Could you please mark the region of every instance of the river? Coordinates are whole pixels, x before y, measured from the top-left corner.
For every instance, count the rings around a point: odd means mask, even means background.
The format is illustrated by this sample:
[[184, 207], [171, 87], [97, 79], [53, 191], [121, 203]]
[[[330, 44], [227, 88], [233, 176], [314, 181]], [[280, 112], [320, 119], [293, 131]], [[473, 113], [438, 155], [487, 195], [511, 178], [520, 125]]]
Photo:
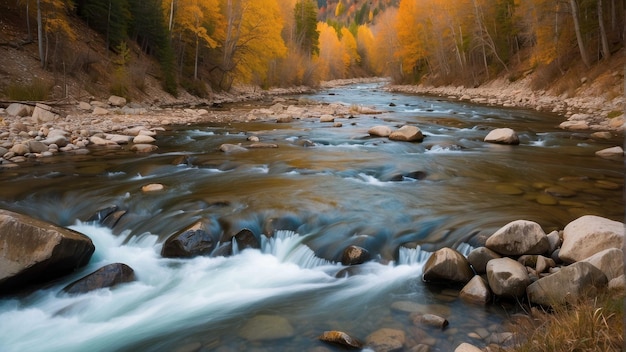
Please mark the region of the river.
[[[341, 330], [361, 339], [382, 327], [404, 330], [408, 347], [425, 340], [434, 350], [449, 351], [464, 340], [482, 347], [486, 344], [467, 335], [478, 330], [501, 331], [504, 320], [518, 309], [514, 302], [498, 301], [484, 308], [463, 303], [452, 290], [425, 285], [420, 278], [422, 266], [431, 251], [449, 245], [467, 254], [482, 239], [510, 221], [520, 219], [537, 221], [548, 233], [587, 213], [622, 221], [625, 207], [622, 195], [624, 162], [595, 157], [596, 150], [622, 144], [621, 136], [610, 140], [592, 140], [587, 132], [573, 133], [557, 129], [563, 117], [534, 111], [480, 106], [438, 98], [386, 93], [379, 84], [362, 84], [329, 89], [306, 98], [318, 101], [376, 108], [385, 113], [341, 118], [342, 127], [320, 123], [318, 119], [299, 119], [290, 123], [258, 122], [181, 126], [158, 134], [158, 152], [144, 156], [125, 151], [94, 150], [90, 155], [49, 157], [12, 169], [0, 170], [0, 207], [24, 213], [82, 232], [92, 239], [97, 249], [87, 268], [29, 295], [0, 299], [0, 351], [249, 351], [302, 351], [327, 346], [316, 339], [324, 330]], [[217, 240], [229, 238], [246, 227], [262, 242], [262, 249], [245, 249], [229, 257], [161, 258], [162, 242], [170, 235], [199, 221], [208, 225]], [[59, 293], [64, 286], [108, 263], [123, 262], [134, 268], [138, 281], [77, 296]], [[294, 330], [281, 339], [248, 338], [245, 331], [255, 315], [285, 318]], [[426, 137], [422, 143], [395, 142], [368, 136], [367, 130], [374, 125], [400, 126], [406, 123], [418, 126]], [[445, 330], [415, 328], [401, 305], [424, 312], [434, 312], [446, 317], [451, 325]], [[374, 260], [347, 271], [340, 263], [343, 250], [352, 243], [369, 250]], [[517, 147], [483, 143], [486, 133], [501, 126], [516, 129], [521, 143]], [[100, 209], [114, 205], [127, 212], [112, 229], [85, 221]], [[279, 148], [253, 149], [246, 152], [224, 153], [217, 150], [222, 143], [245, 144], [251, 134]], [[165, 192], [143, 193], [140, 187], [153, 183], [164, 184]]]

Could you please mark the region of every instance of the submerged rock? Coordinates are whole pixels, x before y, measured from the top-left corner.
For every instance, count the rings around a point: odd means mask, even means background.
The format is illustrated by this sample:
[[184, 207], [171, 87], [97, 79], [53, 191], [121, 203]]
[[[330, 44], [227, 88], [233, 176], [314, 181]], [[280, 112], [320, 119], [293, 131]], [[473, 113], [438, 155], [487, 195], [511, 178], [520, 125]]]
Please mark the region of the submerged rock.
[[286, 318], [280, 316], [268, 315], [257, 315], [247, 321], [239, 332], [239, 336], [249, 341], [263, 341], [287, 338], [294, 336], [294, 330], [292, 326]]
[[382, 352], [401, 351], [404, 347], [406, 340], [406, 336], [404, 331], [396, 329], [386, 328], [378, 329], [366, 337], [366, 346], [372, 348], [375, 352]]
[[45, 282], [68, 274], [88, 263], [95, 248], [90, 238], [75, 231], [64, 228], [24, 215], [0, 209], [0, 272], [0, 292], [8, 292], [17, 290], [29, 284]]
[[136, 280], [134, 270], [127, 265], [122, 263], [114, 263], [105, 266], [90, 274], [66, 286], [63, 291], [70, 294], [79, 294], [103, 288], [112, 287], [122, 283], [132, 282]]

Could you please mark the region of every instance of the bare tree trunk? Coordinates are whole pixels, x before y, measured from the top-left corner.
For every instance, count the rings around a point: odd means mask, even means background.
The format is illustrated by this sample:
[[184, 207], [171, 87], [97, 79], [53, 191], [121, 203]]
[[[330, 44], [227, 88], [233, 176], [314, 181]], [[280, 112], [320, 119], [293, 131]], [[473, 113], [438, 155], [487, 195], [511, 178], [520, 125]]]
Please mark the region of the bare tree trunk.
[[168, 27], [170, 32], [172, 31], [173, 23], [174, 8], [174, 4], [175, 0], [172, 0], [170, 8], [170, 14], [169, 23], [169, 27]]
[[32, 37], [32, 33], [30, 23], [29, 9], [29, 5], [30, 1], [28, 0], [26, 2], [26, 19], [28, 32], [28, 36], [27, 38], [28, 42], [32, 42], [33, 38]]
[[196, 43], [195, 54], [194, 73], [194, 80], [197, 80], [198, 78], [198, 66], [199, 48], [199, 39], [197, 35], [196, 36]]
[[42, 68], [45, 67], [45, 61], [43, 43], [43, 27], [42, 20], [41, 7], [40, 0], [37, 0], [37, 15], [38, 37], [38, 46], [41, 65]]
[[575, 0], [570, 0], [571, 11], [572, 13], [577, 41], [582, 61], [588, 69], [591, 65], [584, 43], [581, 32], [579, 19], [578, 12], [578, 5]]
[[597, 0], [597, 6], [599, 25], [600, 36], [602, 47], [602, 53], [604, 59], [608, 59], [611, 55], [604, 23], [603, 16], [603, 8], [602, 4], [603, 0]]

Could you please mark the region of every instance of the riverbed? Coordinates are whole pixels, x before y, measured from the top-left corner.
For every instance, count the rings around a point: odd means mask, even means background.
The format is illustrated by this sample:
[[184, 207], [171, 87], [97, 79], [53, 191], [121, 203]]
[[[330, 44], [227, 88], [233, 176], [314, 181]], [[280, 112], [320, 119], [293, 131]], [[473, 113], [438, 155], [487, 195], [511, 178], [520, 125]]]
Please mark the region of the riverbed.
[[[487, 339], [476, 339], [476, 332], [501, 333], [505, 319], [518, 310], [515, 303], [498, 301], [485, 307], [466, 304], [456, 297], [455, 289], [427, 286], [420, 280], [421, 268], [430, 252], [448, 245], [466, 253], [510, 220], [524, 219], [538, 222], [548, 234], [582, 215], [592, 214], [622, 221], [624, 212], [623, 189], [624, 161], [595, 157], [596, 150], [622, 144], [622, 136], [595, 141], [588, 132], [575, 133], [558, 129], [561, 116], [529, 110], [488, 107], [438, 98], [384, 92], [380, 82], [333, 88], [305, 97], [309, 100], [353, 106], [353, 113], [326, 124], [315, 118], [303, 118], [280, 124], [271, 119], [177, 126], [157, 135], [158, 152], [146, 155], [123, 149], [93, 149], [89, 155], [65, 155], [35, 160], [0, 172], [0, 206], [75, 229], [92, 238], [97, 250], [88, 266], [71, 276], [26, 296], [0, 300], [0, 351], [107, 351], [220, 350], [297, 351], [325, 347], [317, 338], [325, 330], [341, 330], [361, 339], [384, 327], [405, 331], [407, 348], [423, 342], [445, 352], [463, 341], [485, 346]], [[159, 253], [166, 237], [199, 221], [207, 225], [218, 240], [226, 240], [243, 229], [251, 229], [263, 248], [243, 250], [230, 257], [162, 258]], [[123, 262], [134, 268], [139, 281], [78, 296], [59, 293], [64, 286], [108, 263]], [[293, 332], [280, 338], [251, 338], [245, 333], [256, 315], [288, 320]], [[396, 128], [406, 124], [417, 125], [426, 136], [422, 143], [397, 142], [368, 136], [368, 129], [381, 124]], [[409, 311], [432, 312], [446, 317], [451, 325], [443, 330], [415, 327], [409, 319]], [[371, 253], [372, 261], [349, 269], [340, 264], [343, 250], [350, 245], [362, 246]], [[509, 126], [519, 134], [520, 146], [499, 145], [482, 142], [488, 131]], [[85, 221], [100, 209], [113, 205], [126, 213], [112, 228]], [[219, 151], [220, 144], [248, 145], [251, 135], [273, 147], [226, 153]], [[140, 190], [146, 184], [163, 184], [165, 191], [145, 193]], [[374, 109], [381, 114], [358, 114], [361, 108]], [[249, 111], [244, 105], [230, 108]]]

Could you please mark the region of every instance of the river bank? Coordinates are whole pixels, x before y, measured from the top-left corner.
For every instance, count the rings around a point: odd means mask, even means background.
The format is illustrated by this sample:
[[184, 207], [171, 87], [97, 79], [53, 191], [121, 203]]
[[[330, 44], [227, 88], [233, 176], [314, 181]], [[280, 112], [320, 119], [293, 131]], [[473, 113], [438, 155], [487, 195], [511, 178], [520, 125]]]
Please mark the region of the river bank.
[[[115, 148], [127, 144], [136, 144], [135, 151], [144, 152], [154, 151], [154, 138], [135, 138], [139, 135], [152, 137], [172, 125], [188, 125], [208, 123], [241, 122], [260, 119], [259, 114], [251, 117], [250, 110], [283, 102], [290, 96], [314, 93], [316, 90], [309, 87], [282, 88], [266, 90], [246, 86], [235, 89], [231, 92], [215, 94], [209, 99], [186, 98], [177, 100], [155, 98], [152, 102], [128, 103], [124, 98], [112, 96], [107, 100], [76, 101], [62, 105], [30, 104], [15, 103], [0, 109], [0, 165], [13, 167], [29, 158], [51, 156], [59, 152], [88, 153], [87, 145], [105, 146]], [[551, 112], [563, 116], [562, 129], [576, 131], [601, 131], [613, 134], [624, 134], [624, 100], [621, 95], [608, 100], [607, 95], [578, 94], [574, 97], [556, 96], [545, 91], [533, 91], [528, 88], [530, 82], [525, 78], [513, 83], [499, 79], [476, 88], [446, 86], [438, 87], [419, 85], [385, 85], [383, 89], [390, 92], [440, 96], [452, 100], [465, 101], [475, 104], [508, 107], [517, 107]], [[318, 117], [325, 114], [347, 115], [356, 107], [337, 104], [329, 108], [324, 104], [311, 101], [304, 96], [288, 103], [314, 112], [308, 115]], [[352, 84], [389, 82], [384, 78], [361, 78], [324, 82], [319, 89], [325, 89]], [[358, 113], [371, 112], [365, 101], [359, 108]], [[236, 102], [237, 108], [227, 107]], [[283, 121], [290, 116], [283, 116]]]
[[[449, 86], [437, 87], [421, 85], [389, 85], [385, 89], [392, 92], [433, 95], [443, 97], [454, 100], [465, 101], [476, 104], [495, 106], [524, 108], [555, 113], [565, 117], [560, 127], [567, 130], [578, 130], [611, 131], [617, 133], [623, 133], [625, 127], [624, 112], [624, 95], [618, 95], [612, 98], [600, 93], [594, 94], [581, 92], [572, 97], [564, 95], [558, 96], [544, 90], [534, 91], [529, 88], [529, 79], [525, 79], [512, 83], [501, 78], [475, 88], [470, 88], [458, 86]], [[589, 87], [587, 91], [597, 91], [597, 87]]]

